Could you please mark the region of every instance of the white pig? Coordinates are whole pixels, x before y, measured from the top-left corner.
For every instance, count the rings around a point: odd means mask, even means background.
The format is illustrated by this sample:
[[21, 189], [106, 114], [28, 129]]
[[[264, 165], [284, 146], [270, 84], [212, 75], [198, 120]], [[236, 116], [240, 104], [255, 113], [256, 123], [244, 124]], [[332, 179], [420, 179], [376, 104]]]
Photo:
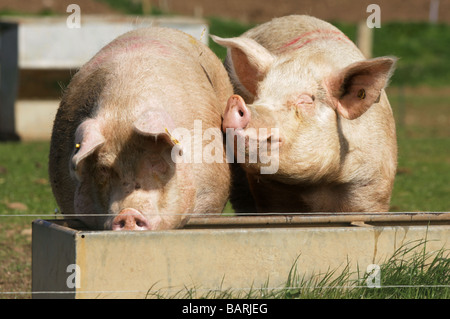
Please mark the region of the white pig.
[[[238, 37], [225, 39], [213, 36], [213, 40], [229, 49], [225, 63], [236, 92], [229, 100], [223, 122], [223, 131], [233, 130], [239, 139], [247, 139], [247, 147], [242, 151], [249, 152], [248, 140], [266, 141], [277, 154], [272, 160], [277, 162], [278, 170], [271, 174], [261, 174], [262, 162], [252, 163], [248, 161], [241, 166], [245, 172], [241, 171], [242, 185], [232, 192], [232, 204], [238, 212], [252, 211], [265, 212], [388, 212], [397, 164], [397, 148], [394, 118], [385, 90], [397, 58], [389, 57], [366, 59], [357, 47], [340, 31], [329, 23], [310, 16], [294, 15], [274, 19], [252, 29]], [[256, 136], [255, 129], [267, 128], [268, 134]], [[244, 191], [247, 182], [252, 198]]]
[[[195, 120], [201, 122], [203, 130], [215, 131], [221, 137], [221, 117], [232, 90], [227, 74], [221, 62], [209, 48], [191, 36], [173, 29], [153, 27], [135, 30], [122, 35], [102, 49], [76, 73], [65, 91], [54, 122], [49, 159], [49, 173], [53, 192], [63, 214], [73, 214], [90, 228], [97, 229], [130, 230], [156, 230], [182, 227], [192, 214], [220, 213], [227, 201], [230, 184], [230, 173], [229, 166], [224, 159], [210, 163], [186, 161], [174, 162], [173, 154], [183, 157], [183, 152], [189, 151], [174, 133], [178, 128], [193, 132]], [[223, 149], [222, 138], [200, 141], [218, 150]]]

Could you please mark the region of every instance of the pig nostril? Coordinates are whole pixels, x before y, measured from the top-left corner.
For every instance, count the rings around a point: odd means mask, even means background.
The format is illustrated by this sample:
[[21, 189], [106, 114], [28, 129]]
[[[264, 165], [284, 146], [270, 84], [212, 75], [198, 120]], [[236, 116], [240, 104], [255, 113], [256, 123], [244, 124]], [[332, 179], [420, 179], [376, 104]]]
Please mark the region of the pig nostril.
[[136, 224], [138, 227], [142, 227], [146, 226], [146, 223], [142, 221], [137, 221]]
[[127, 209], [122, 209], [119, 213], [114, 219], [112, 225], [112, 230], [148, 230], [150, 227], [149, 223], [144, 215], [138, 211], [134, 209], [129, 208]]

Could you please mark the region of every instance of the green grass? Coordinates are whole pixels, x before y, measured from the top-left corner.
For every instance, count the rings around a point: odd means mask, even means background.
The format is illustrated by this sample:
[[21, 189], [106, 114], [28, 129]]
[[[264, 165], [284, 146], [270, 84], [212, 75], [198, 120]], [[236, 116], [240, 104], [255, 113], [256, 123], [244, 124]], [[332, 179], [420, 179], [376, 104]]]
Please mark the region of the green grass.
[[450, 82], [450, 64], [448, 58], [450, 54], [450, 47], [447, 45], [450, 40], [450, 26], [444, 24], [412, 23], [405, 24], [401, 23], [389, 23], [374, 32], [374, 56], [388, 55], [394, 55], [400, 58], [397, 69], [392, 81], [393, 85], [417, 85], [424, 84], [432, 86], [437, 86], [448, 85]]
[[448, 108], [450, 101], [450, 92], [438, 90], [422, 91], [392, 89], [388, 91], [396, 119], [397, 125], [399, 156], [398, 173], [395, 181], [391, 204], [391, 211], [450, 211], [450, 112]]
[[[12, 214], [21, 214], [25, 212], [29, 214], [53, 213], [57, 206], [53, 198], [48, 179], [48, 162], [49, 142], [25, 142], [21, 143], [0, 143], [0, 211], [7, 211]], [[12, 203], [21, 203], [26, 207], [19, 207], [15, 209], [10, 207]]]
[[301, 255], [291, 268], [284, 285], [277, 287], [271, 287], [270, 280], [261, 287], [253, 287], [249, 289], [226, 289], [206, 290], [201, 287], [187, 287], [177, 292], [153, 291], [149, 290], [147, 297], [195, 299], [203, 298], [212, 299], [229, 299], [233, 298], [252, 299], [389, 299], [450, 299], [450, 259], [449, 252], [443, 249], [431, 252], [426, 250], [427, 240], [421, 240], [407, 243], [403, 245], [394, 252], [392, 256], [379, 265], [379, 284], [374, 279], [376, 273], [367, 273], [363, 270], [350, 271], [349, 264], [340, 270], [331, 270], [325, 273], [309, 276], [301, 275], [297, 272], [298, 266], [301, 261]]
[[[38, 214], [51, 215], [57, 206], [53, 197], [48, 181], [47, 167], [49, 146], [49, 142], [35, 142], [33, 143], [0, 143], [0, 150], [0, 272], [0, 291], [30, 291], [31, 287], [31, 222], [39, 217], [27, 216]], [[13, 297], [22, 298], [24, 295], [0, 295], [0, 297]]]
[[448, 150], [450, 150], [450, 139], [438, 138], [420, 138], [408, 140], [404, 139], [399, 139], [399, 149], [400, 153], [399, 168], [395, 183], [391, 204], [394, 211], [450, 211], [450, 185], [449, 181], [450, 161]]
[[[399, 59], [395, 73], [391, 80], [391, 85], [396, 86], [404, 85], [409, 86], [425, 85], [432, 86], [446, 86], [450, 85], [450, 62], [448, 58], [450, 55], [450, 46], [446, 45], [450, 42], [450, 25], [444, 24], [431, 24], [424, 22], [391, 22], [387, 23], [383, 23], [380, 28], [373, 28], [373, 57], [391, 55], [398, 57]], [[349, 37], [352, 41], [357, 42], [357, 28], [355, 24], [338, 22], [331, 22]]]

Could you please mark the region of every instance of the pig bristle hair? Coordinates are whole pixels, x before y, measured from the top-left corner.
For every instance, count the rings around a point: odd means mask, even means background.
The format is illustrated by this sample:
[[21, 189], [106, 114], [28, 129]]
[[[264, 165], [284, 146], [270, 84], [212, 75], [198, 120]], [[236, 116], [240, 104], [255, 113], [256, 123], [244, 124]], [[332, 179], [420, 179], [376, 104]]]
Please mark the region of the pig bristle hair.
[[[144, 19], [142, 17], [136, 16], [134, 20], [135, 21], [130, 22], [130, 26], [132, 29], [137, 28], [141, 28], [148, 27], [148, 25], [144, 24]], [[152, 20], [151, 19], [149, 27], [153, 27], [154, 25], [154, 21]]]

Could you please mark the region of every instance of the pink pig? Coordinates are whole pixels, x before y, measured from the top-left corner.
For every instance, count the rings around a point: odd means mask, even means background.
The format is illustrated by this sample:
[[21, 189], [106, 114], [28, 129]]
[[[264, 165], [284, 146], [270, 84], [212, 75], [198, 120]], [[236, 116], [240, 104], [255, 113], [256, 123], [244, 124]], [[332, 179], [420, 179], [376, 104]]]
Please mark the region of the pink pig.
[[[230, 183], [230, 170], [224, 156], [221, 161], [193, 163], [189, 161], [174, 162], [173, 156], [174, 152], [182, 157], [185, 145], [173, 134], [177, 129], [194, 130], [194, 121], [200, 121], [204, 130], [216, 131], [221, 136], [221, 118], [228, 98], [233, 92], [226, 72], [221, 62], [205, 45], [183, 32], [165, 28], [143, 28], [124, 34], [105, 47], [76, 73], [64, 94], [54, 123], [49, 160], [49, 174], [54, 195], [63, 214], [73, 214], [90, 228], [97, 229], [130, 230], [155, 230], [182, 227], [192, 214], [221, 213], [228, 198]], [[222, 138], [203, 142], [223, 150], [223, 143]]]
[[[236, 183], [231, 195], [232, 203], [237, 212], [361, 212], [388, 211], [397, 165], [397, 150], [395, 125], [391, 108], [384, 89], [392, 73], [396, 61], [394, 57], [365, 58], [352, 41], [331, 24], [309, 16], [292, 15], [272, 20], [248, 31], [239, 37], [225, 39], [213, 36], [214, 41], [228, 48], [225, 64], [237, 94], [230, 97], [223, 118], [223, 132], [233, 130], [238, 139], [247, 140], [245, 148], [241, 150], [249, 156], [248, 141], [257, 139], [259, 143], [266, 142], [277, 152], [272, 160], [277, 162], [278, 170], [270, 174], [260, 174], [264, 163], [247, 161], [240, 166], [233, 169]], [[276, 133], [255, 136], [255, 128], [277, 129]]]

